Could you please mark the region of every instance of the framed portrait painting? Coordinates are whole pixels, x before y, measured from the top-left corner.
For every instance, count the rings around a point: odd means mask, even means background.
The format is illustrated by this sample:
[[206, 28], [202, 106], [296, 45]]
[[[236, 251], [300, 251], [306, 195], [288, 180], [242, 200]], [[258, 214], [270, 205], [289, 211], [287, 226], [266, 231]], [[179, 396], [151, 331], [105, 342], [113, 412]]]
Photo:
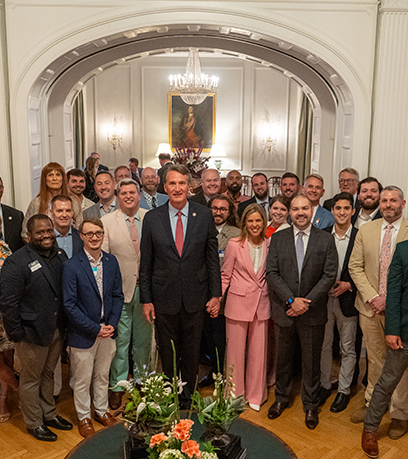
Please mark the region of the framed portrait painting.
[[168, 99], [169, 121], [169, 142], [172, 149], [184, 147], [187, 148], [198, 148], [202, 147], [204, 152], [210, 152], [212, 146], [215, 142], [216, 108], [216, 94], [208, 94], [205, 100], [200, 105], [187, 105], [181, 98], [180, 94], [176, 93], [168, 93]]

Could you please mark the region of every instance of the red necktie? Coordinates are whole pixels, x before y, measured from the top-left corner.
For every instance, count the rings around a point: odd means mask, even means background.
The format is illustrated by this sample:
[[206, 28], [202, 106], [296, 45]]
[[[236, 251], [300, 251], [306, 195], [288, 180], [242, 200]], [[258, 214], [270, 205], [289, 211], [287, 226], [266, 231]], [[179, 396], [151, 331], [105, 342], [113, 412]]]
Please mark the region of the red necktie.
[[181, 211], [178, 211], [177, 214], [178, 218], [176, 226], [175, 239], [175, 241], [176, 247], [181, 258], [183, 248], [184, 236], [182, 219], [181, 218]]

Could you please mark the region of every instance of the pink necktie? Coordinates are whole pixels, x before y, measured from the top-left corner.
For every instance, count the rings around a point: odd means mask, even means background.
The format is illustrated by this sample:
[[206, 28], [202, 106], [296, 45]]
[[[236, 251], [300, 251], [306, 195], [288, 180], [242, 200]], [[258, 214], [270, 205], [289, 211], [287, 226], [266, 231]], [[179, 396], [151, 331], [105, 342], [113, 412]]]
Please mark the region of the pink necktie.
[[140, 251], [140, 242], [138, 233], [137, 228], [134, 222], [134, 218], [129, 217], [128, 220], [130, 224], [130, 234], [132, 242], [136, 255], [139, 255]]
[[388, 269], [391, 261], [391, 231], [394, 225], [387, 225], [382, 244], [381, 250], [380, 271], [380, 277], [379, 294], [386, 294]]
[[180, 256], [182, 255], [184, 239], [183, 225], [181, 217], [182, 213], [179, 210], [177, 213], [178, 218], [176, 226], [175, 239], [175, 241], [176, 247]]

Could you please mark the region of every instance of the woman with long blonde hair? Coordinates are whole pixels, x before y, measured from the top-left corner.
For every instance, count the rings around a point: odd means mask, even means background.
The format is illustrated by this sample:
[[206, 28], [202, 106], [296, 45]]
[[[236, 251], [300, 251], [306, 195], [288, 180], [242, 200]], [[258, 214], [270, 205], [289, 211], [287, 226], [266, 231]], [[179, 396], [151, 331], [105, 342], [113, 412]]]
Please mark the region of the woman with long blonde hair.
[[30, 217], [36, 214], [44, 214], [51, 217], [50, 208], [52, 198], [57, 195], [63, 195], [71, 197], [73, 206], [74, 214], [73, 218], [75, 227], [79, 227], [79, 226], [83, 219], [82, 214], [81, 205], [78, 199], [74, 195], [69, 192], [67, 182], [66, 174], [64, 169], [59, 163], [53, 162], [49, 162], [41, 171], [40, 190], [38, 194], [30, 203], [27, 209], [23, 223], [22, 232], [22, 237], [25, 238], [27, 231], [27, 222]]

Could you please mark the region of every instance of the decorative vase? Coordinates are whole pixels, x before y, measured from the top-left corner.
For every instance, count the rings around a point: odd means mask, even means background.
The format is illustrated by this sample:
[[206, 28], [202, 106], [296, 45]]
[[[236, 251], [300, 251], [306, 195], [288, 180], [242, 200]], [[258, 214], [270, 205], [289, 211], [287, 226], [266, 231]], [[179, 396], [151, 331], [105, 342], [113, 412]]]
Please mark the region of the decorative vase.
[[241, 446], [241, 437], [228, 432], [234, 420], [234, 419], [221, 423], [214, 424], [212, 423], [204, 422], [206, 429], [200, 440], [206, 442], [210, 441], [214, 447], [218, 448], [217, 455], [219, 459], [245, 459], [247, 450]]
[[161, 432], [165, 434], [169, 431], [171, 424], [162, 425], [162, 423], [146, 422], [131, 422], [125, 419], [124, 422], [124, 427], [128, 434], [128, 439], [125, 443], [125, 459], [144, 459], [148, 457], [148, 453], [147, 450], [148, 446], [145, 442], [146, 438]]

